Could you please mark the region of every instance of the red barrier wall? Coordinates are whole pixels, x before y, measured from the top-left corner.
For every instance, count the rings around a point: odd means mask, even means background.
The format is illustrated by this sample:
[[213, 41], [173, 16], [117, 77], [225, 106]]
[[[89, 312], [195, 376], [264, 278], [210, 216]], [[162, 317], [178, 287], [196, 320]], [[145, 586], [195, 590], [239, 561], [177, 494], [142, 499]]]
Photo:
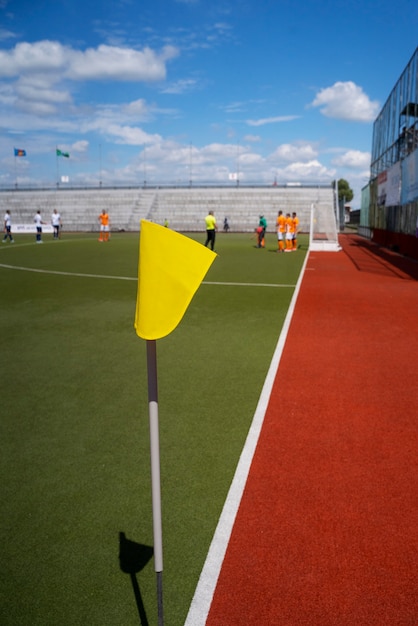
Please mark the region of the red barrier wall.
[[418, 237], [401, 233], [393, 232], [381, 229], [373, 229], [372, 241], [380, 245], [384, 246], [411, 258], [418, 260]]

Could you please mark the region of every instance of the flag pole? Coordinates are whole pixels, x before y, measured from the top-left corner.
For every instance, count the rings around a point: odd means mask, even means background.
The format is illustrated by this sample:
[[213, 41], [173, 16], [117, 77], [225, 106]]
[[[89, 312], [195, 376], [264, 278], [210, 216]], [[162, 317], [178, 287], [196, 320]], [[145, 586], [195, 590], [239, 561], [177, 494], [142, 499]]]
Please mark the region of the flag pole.
[[192, 298], [217, 255], [201, 244], [181, 234], [147, 220], [140, 220], [140, 230], [137, 296], [134, 326], [139, 337], [146, 340], [150, 437], [152, 505], [154, 549], [154, 564], [157, 577], [158, 626], [164, 626], [163, 613], [163, 595], [162, 582], [163, 560], [161, 500], [160, 455], [159, 442], [156, 340], [165, 337], [175, 329], [181, 320]]
[[163, 615], [163, 604], [162, 581], [163, 564], [162, 533], [161, 496], [160, 465], [159, 434], [158, 397], [157, 372], [156, 340], [146, 340], [147, 352], [148, 390], [149, 413], [150, 435], [151, 463], [152, 500], [153, 520], [154, 552], [154, 563], [157, 581], [158, 626], [163, 626], [164, 622]]

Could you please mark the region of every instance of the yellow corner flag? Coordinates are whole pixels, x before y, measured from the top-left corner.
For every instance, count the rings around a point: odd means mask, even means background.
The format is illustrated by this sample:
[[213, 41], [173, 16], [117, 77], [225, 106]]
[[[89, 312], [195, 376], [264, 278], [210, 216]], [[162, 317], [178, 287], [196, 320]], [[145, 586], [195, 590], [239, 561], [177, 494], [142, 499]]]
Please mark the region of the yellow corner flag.
[[181, 320], [194, 295], [215, 258], [216, 254], [198, 242], [167, 228], [141, 219], [138, 277], [138, 287], [135, 320], [135, 328], [138, 336], [147, 340], [154, 340], [164, 337], [174, 330]]

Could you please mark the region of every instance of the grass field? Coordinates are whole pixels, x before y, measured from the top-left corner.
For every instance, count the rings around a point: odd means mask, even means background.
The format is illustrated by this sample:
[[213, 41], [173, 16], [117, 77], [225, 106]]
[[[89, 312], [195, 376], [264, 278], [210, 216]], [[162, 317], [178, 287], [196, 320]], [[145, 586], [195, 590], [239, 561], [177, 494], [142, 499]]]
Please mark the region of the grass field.
[[[2, 386], [1, 451], [1, 521], [2, 565], [0, 594], [3, 625], [127, 626], [157, 624], [155, 577], [150, 550], [152, 546], [152, 524], [145, 341], [138, 339], [133, 328], [137, 284], [138, 234], [116, 233], [108, 244], [98, 244], [96, 235], [66, 234], [59, 243], [44, 235], [44, 245], [35, 245], [34, 236], [19, 236], [15, 243], [0, 246], [0, 267], [2, 350], [0, 369]], [[219, 234], [216, 259], [177, 330], [157, 343], [158, 365], [164, 561], [164, 610], [167, 625], [182, 626], [251, 421], [307, 249], [307, 237], [301, 236], [298, 253], [277, 255], [275, 234], [267, 235], [267, 249], [259, 250], [249, 234]], [[120, 555], [120, 532], [128, 539]], [[202, 241], [203, 233], [192, 237]]]

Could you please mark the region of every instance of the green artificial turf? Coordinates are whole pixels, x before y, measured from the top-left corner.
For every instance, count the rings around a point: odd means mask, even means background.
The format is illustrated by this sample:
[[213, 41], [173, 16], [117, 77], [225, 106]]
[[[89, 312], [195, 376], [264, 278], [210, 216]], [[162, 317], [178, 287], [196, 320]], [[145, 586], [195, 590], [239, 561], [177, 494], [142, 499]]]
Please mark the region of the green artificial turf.
[[[61, 242], [44, 235], [44, 245], [35, 245], [33, 236], [21, 236], [0, 248], [0, 320], [3, 336], [0, 369], [2, 392], [0, 432], [1, 450], [1, 514], [0, 531], [2, 550], [0, 598], [4, 626], [108, 626], [157, 624], [156, 583], [151, 550], [153, 546], [146, 360], [146, 343], [137, 337], [133, 328], [138, 257], [138, 234], [116, 233], [108, 244], [99, 244], [93, 235], [65, 234]], [[256, 250], [253, 236], [240, 234], [217, 235], [217, 257], [176, 331], [157, 342], [164, 558], [163, 588], [165, 621], [172, 626], [183, 625], [249, 427], [306, 252], [306, 237], [299, 238], [303, 246], [294, 254], [276, 254], [275, 234], [267, 235], [267, 249]], [[291, 287], [253, 286], [257, 283], [283, 285]], [[204, 233], [192, 237], [203, 242]]]

